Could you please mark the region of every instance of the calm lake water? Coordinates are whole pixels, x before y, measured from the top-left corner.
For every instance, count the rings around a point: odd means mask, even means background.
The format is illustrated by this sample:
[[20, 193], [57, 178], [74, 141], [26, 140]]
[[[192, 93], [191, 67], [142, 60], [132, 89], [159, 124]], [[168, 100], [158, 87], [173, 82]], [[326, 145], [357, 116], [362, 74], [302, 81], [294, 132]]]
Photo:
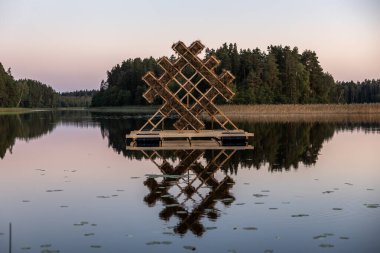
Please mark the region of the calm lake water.
[[296, 252], [380, 252], [380, 123], [313, 123], [299, 122], [287, 123], [239, 122], [240, 127], [256, 134], [251, 143], [255, 149], [240, 151], [175, 151], [155, 152], [127, 151], [125, 135], [143, 124], [147, 117], [117, 113], [92, 113], [85, 111], [63, 111], [0, 116], [0, 252], [8, 252], [10, 221], [13, 229], [12, 252], [155, 252]]

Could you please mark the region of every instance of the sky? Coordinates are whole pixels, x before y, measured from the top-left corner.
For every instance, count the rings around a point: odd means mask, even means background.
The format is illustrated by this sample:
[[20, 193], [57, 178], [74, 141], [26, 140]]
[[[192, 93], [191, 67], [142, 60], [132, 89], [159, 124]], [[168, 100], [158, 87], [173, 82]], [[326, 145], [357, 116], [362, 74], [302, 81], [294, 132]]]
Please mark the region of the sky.
[[15, 79], [28, 78], [38, 80], [51, 86], [59, 92], [83, 89], [99, 89], [101, 80], [106, 79], [106, 72], [119, 63], [129, 58], [152, 56], [156, 58], [173, 54], [171, 47], [173, 43], [181, 40], [188, 44], [198, 39], [209, 48], [217, 48], [225, 42], [232, 43], [236, 42], [239, 48], [258, 48], [265, 50], [270, 45], [282, 45], [297, 46], [301, 51], [308, 49], [316, 51], [324, 71], [331, 73], [336, 80], [344, 81], [380, 78], [380, 0], [265, 0], [261, 1], [245, 0], [193, 0], [189, 1], [159, 0], [60, 0], [0, 0], [0, 61], [6, 68], [10, 68]]

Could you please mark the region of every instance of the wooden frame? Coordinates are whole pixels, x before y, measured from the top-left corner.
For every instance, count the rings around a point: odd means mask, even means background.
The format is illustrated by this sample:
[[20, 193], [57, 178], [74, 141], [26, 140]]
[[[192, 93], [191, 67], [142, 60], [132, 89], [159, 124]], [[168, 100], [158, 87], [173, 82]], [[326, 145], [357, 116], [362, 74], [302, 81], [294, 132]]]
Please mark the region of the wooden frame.
[[[153, 103], [156, 96], [162, 97], [163, 105], [147, 121], [139, 130], [131, 132], [127, 137], [133, 141], [145, 139], [151, 141], [152, 133], [156, 133], [170, 114], [175, 113], [180, 117], [173, 125], [177, 132], [170, 132], [170, 134], [166, 134], [166, 138], [177, 138], [185, 135], [180, 132], [186, 130], [193, 136], [204, 136], [206, 132], [209, 138], [219, 138], [219, 132], [205, 131], [205, 125], [201, 118], [201, 114], [205, 113], [210, 117], [213, 123], [216, 123], [218, 128], [227, 131], [234, 131], [241, 132], [241, 138], [249, 139], [248, 137], [253, 135], [238, 129], [236, 125], [217, 107], [214, 101], [219, 96], [228, 101], [236, 94], [228, 87], [235, 78], [230, 72], [225, 70], [218, 76], [214, 71], [220, 62], [214, 55], [202, 60], [197, 55], [203, 50], [204, 46], [200, 41], [195, 41], [188, 48], [183, 42], [179, 41], [172, 46], [173, 49], [179, 56], [177, 60], [173, 62], [166, 57], [159, 58], [158, 65], [162, 68], [163, 72], [161, 76], [156, 77], [155, 74], [149, 71], [141, 78], [148, 84], [148, 90], [142, 95], [149, 103]], [[195, 72], [188, 76], [184, 72], [187, 68], [191, 68]], [[158, 136], [162, 140], [164, 133]], [[235, 136], [236, 133], [231, 133], [230, 137]], [[178, 88], [173, 90], [174, 87]]]

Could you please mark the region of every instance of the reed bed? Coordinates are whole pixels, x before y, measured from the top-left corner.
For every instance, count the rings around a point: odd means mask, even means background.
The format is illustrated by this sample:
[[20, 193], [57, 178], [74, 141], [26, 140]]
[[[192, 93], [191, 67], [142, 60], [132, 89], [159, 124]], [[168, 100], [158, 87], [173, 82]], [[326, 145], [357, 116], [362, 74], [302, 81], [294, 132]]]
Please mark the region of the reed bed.
[[345, 122], [343, 121], [352, 122], [380, 122], [380, 103], [374, 104], [318, 104], [298, 105], [300, 104], [292, 105], [221, 105], [220, 109], [230, 118], [237, 121], [248, 120], [276, 122], [277, 121], [310, 121], [333, 122]]

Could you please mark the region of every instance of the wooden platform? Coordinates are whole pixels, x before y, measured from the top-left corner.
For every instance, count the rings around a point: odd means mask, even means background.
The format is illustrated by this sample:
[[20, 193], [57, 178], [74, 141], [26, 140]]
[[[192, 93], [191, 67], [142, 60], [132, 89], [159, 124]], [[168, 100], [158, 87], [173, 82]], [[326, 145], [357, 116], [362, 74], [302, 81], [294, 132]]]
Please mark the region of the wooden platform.
[[128, 135], [126, 137], [130, 144], [126, 148], [132, 150], [142, 149], [146, 150], [150, 149], [154, 150], [165, 149], [240, 149], [254, 148], [248, 144], [248, 138], [254, 135], [241, 130], [204, 130], [199, 132], [192, 130], [164, 130], [162, 131], [133, 131]]

